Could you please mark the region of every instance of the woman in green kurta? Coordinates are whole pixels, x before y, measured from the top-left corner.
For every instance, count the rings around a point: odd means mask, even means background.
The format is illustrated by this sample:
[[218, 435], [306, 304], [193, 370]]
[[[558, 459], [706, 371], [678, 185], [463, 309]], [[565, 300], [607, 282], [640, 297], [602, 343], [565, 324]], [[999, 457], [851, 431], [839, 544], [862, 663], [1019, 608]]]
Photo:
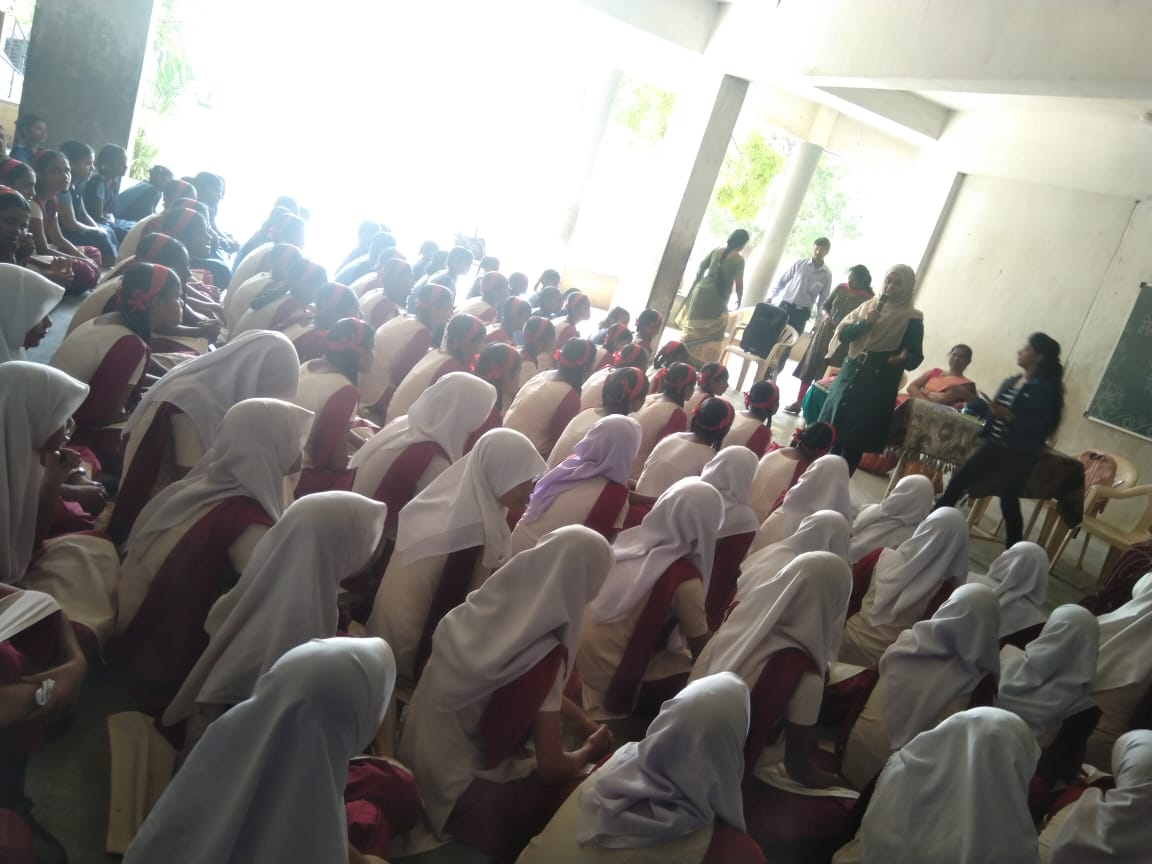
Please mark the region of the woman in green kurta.
[[682, 340], [690, 353], [693, 364], [699, 368], [705, 363], [718, 361], [724, 336], [730, 298], [734, 287], [738, 303], [742, 301], [744, 261], [741, 252], [749, 241], [749, 233], [743, 229], [738, 229], [729, 236], [726, 246], [715, 249], [700, 265], [693, 285], [677, 318], [677, 323], [683, 330]]
[[881, 295], [864, 303], [848, 315], [838, 326], [833, 341], [847, 346], [847, 357], [831, 387], [819, 419], [833, 425], [836, 431], [836, 444], [833, 451], [846, 459], [853, 473], [864, 453], [884, 450], [903, 371], [916, 369], [923, 360], [923, 315], [912, 306], [915, 272], [907, 265], [895, 265], [887, 271]]

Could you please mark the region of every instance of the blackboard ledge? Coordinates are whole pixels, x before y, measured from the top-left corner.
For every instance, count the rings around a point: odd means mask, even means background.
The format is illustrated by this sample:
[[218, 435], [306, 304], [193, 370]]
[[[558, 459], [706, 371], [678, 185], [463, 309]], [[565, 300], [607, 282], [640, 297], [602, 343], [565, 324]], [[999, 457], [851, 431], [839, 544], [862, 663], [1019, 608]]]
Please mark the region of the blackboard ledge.
[[1091, 415], [1089, 412], [1084, 412], [1082, 416], [1086, 419], [1092, 422], [1135, 437], [1147, 442], [1152, 442], [1152, 437], [1117, 425], [1100, 419]]

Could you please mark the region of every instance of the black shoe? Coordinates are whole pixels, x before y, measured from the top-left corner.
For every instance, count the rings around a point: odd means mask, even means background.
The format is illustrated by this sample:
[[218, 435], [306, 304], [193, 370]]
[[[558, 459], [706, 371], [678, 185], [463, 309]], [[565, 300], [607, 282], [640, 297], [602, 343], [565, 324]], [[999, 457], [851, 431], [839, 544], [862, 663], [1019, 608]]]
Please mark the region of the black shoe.
[[41, 825], [32, 815], [32, 800], [25, 798], [22, 806], [15, 810], [28, 827], [33, 837], [35, 860], [37, 864], [68, 864], [68, 855], [62, 844]]

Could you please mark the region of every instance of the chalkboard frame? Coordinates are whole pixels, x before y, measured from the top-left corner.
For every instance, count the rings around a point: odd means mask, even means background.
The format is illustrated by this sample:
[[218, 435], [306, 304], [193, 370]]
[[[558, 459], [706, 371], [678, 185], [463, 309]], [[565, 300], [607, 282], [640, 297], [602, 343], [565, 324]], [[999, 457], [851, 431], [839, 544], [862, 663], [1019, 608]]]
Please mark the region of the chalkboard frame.
[[[1126, 355], [1126, 339], [1136, 335], [1137, 331], [1152, 330], [1152, 284], [1142, 282], [1134, 302], [1099, 383], [1083, 416], [1093, 422], [1115, 429], [1146, 441], [1152, 441], [1152, 416], [1135, 428], [1124, 424], [1124, 418], [1117, 418], [1110, 411], [1108, 406], [1115, 403], [1121, 394], [1120, 388], [1111, 386], [1111, 382], [1122, 376], [1113, 374], [1116, 364], [1124, 364]], [[1140, 332], [1140, 336], [1152, 336], [1152, 332]], [[1147, 319], [1138, 320], [1138, 315], [1147, 314]], [[1152, 393], [1147, 397], [1152, 404]], [[1152, 353], [1145, 356], [1152, 357]]]

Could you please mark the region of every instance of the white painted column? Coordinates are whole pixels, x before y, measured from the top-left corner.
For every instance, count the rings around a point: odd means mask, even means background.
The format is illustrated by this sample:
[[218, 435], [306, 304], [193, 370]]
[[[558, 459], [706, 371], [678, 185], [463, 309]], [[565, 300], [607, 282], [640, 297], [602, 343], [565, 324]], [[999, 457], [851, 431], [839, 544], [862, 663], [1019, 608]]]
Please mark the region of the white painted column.
[[583, 131], [583, 137], [577, 151], [580, 155], [572, 186], [568, 205], [564, 212], [559, 234], [561, 243], [565, 246], [569, 244], [576, 230], [584, 195], [595, 166], [600, 147], [612, 116], [613, 108], [623, 76], [622, 70], [616, 67], [610, 67], [605, 72], [600, 81], [590, 87], [581, 112], [581, 119], [574, 127]]

